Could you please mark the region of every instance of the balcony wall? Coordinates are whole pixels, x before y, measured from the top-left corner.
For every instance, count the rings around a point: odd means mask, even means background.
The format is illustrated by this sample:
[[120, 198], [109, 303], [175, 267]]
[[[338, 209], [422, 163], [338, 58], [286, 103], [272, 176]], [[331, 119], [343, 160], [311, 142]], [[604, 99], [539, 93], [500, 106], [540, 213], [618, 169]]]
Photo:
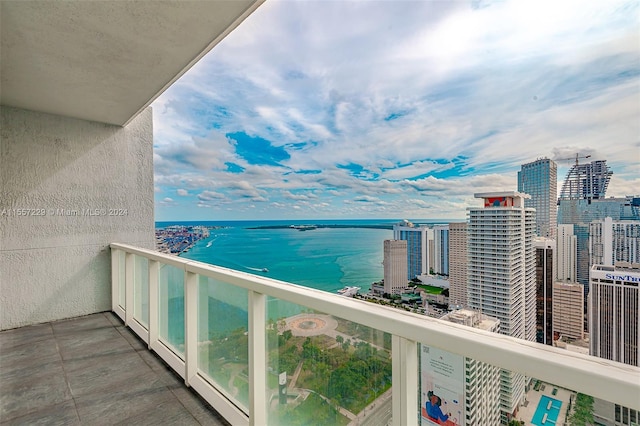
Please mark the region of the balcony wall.
[[0, 112], [0, 330], [105, 311], [111, 308], [109, 241], [123, 241], [143, 247], [154, 247], [152, 116], [150, 107], [125, 127], [115, 126], [2, 106]]

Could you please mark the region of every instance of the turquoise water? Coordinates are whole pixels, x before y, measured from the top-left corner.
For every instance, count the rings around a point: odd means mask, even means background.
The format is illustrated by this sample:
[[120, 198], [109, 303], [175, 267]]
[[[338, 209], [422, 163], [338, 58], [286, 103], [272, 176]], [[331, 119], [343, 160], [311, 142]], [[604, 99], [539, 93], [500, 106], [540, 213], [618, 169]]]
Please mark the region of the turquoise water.
[[[393, 231], [385, 229], [353, 228], [321, 228], [305, 231], [300, 231], [293, 229], [248, 229], [257, 226], [303, 224], [384, 224], [389, 225], [398, 221], [328, 221], [282, 222], [271, 221], [259, 222], [203, 222], [202, 224], [213, 226], [229, 226], [222, 229], [212, 230], [209, 238], [200, 241], [182, 257], [268, 277], [318, 289], [334, 292], [345, 286], [360, 286], [364, 292], [370, 287], [371, 283], [383, 279], [383, 240], [392, 238]], [[263, 267], [269, 272], [262, 272]]]
[[[556, 399], [549, 397], [545, 395], [542, 395], [539, 403], [532, 419], [531, 423], [537, 426], [542, 426], [555, 425], [560, 412], [562, 402]], [[545, 423], [541, 423], [545, 413], [547, 414], [547, 418]], [[547, 406], [550, 400], [552, 402], [551, 406], [549, 410], [547, 410]]]
[[[182, 257], [334, 293], [344, 286], [359, 286], [365, 293], [372, 283], [383, 279], [383, 240], [393, 238], [392, 229], [350, 228], [321, 228], [304, 231], [289, 228], [291, 224], [298, 225], [392, 225], [400, 220], [378, 220], [322, 221], [310, 221], [198, 222], [157, 222], [156, 227], [160, 228], [175, 224], [190, 225], [218, 226], [223, 228], [210, 230], [210, 237], [198, 242]], [[208, 328], [201, 331], [201, 339], [205, 340], [214, 335], [247, 326], [247, 294], [245, 290], [212, 282], [203, 290], [208, 296]], [[275, 320], [296, 314], [306, 308], [279, 300], [269, 299], [267, 309], [269, 318]], [[183, 321], [170, 321], [169, 339], [178, 349], [184, 342]], [[182, 318], [184, 314], [184, 302], [182, 298], [169, 296], [170, 318]], [[173, 278], [172, 292], [182, 293], [181, 275]], [[284, 225], [284, 229], [249, 229], [259, 226], [269, 226]], [[416, 223], [430, 223], [427, 221], [412, 221]], [[445, 220], [431, 223], [447, 223]]]

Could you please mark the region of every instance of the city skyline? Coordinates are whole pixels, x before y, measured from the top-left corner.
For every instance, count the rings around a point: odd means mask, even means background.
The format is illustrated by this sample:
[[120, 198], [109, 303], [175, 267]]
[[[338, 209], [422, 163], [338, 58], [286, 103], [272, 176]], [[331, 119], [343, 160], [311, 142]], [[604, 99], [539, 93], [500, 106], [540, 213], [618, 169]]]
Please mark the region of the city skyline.
[[640, 185], [638, 169], [640, 103], [638, 28], [634, 19], [640, 6], [633, 2], [540, 3], [530, 4], [476, 2], [404, 2], [402, 8], [393, 2], [322, 2], [270, 1], [262, 6], [153, 103], [156, 220], [305, 219], [399, 218], [463, 219], [467, 207], [476, 205], [473, 192], [516, 189], [519, 166], [545, 156], [557, 162], [559, 189], [577, 153], [591, 158], [579, 161], [606, 160], [614, 173], [606, 196], [632, 195]]

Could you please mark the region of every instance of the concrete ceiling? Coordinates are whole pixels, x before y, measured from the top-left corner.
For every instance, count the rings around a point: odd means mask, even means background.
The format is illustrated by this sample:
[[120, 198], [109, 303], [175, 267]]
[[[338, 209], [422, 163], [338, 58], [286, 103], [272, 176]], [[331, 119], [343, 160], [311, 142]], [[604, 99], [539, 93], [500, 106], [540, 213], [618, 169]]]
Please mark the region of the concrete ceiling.
[[0, 0], [1, 29], [0, 64], [0, 104], [8, 106], [123, 126], [149, 104], [259, 6], [265, 0], [137, 1], [86, 1], [82, 0], [60, 1], [19, 1]]

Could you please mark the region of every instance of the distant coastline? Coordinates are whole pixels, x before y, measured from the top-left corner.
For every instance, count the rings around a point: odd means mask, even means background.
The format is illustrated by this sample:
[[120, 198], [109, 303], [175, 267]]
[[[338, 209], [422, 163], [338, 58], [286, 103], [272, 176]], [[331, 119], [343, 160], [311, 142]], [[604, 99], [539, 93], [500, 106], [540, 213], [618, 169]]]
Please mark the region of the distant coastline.
[[301, 231], [305, 231], [310, 230], [324, 228], [330, 228], [334, 229], [339, 228], [357, 228], [376, 229], [393, 230], [393, 224], [310, 224], [308, 225], [263, 225], [259, 226], [249, 227], [247, 229], [259, 230], [260, 229], [293, 229]]

